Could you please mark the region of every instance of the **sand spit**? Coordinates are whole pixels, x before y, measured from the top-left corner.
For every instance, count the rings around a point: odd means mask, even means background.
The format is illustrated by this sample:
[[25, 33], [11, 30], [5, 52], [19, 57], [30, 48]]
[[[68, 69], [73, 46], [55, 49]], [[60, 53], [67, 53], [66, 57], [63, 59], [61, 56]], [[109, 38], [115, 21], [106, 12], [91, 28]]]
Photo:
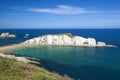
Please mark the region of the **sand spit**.
[[28, 44], [23, 43], [19, 43], [17, 44], [9, 45], [5, 46], [1, 46], [0, 48], [0, 52], [5, 52], [7, 50], [13, 49], [17, 48], [31, 46]]

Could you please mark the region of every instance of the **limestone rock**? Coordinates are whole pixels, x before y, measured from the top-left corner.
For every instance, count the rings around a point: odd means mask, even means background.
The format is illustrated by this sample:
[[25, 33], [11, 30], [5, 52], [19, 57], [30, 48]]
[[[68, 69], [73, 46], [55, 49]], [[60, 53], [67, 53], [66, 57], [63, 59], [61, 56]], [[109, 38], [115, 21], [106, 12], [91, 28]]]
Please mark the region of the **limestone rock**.
[[2, 33], [0, 36], [2, 38], [14, 38], [18, 37], [14, 34], [9, 34], [8, 32], [6, 33]]
[[55, 35], [50, 34], [41, 36], [31, 39], [25, 41], [25, 43], [29, 44], [40, 45], [50, 45], [57, 46], [55, 45], [62, 46], [76, 46], [91, 47], [105, 47], [109, 46], [105, 44], [107, 43], [101, 42], [95, 42], [97, 41], [93, 38], [86, 38], [79, 36], [73, 36], [72, 34], [68, 34], [64, 33], [66, 34], [53, 34]]
[[97, 46], [101, 47], [106, 46], [106, 43], [104, 42], [97, 42]]
[[78, 36], [72, 36], [74, 35], [71, 36], [67, 34], [57, 34], [53, 35], [50, 34], [46, 35], [35, 38], [25, 41], [25, 43], [33, 44], [40, 45], [60, 45], [60, 46], [64, 45], [69, 46], [69, 45], [74, 46], [96, 46], [96, 40], [93, 38], [85, 38]]

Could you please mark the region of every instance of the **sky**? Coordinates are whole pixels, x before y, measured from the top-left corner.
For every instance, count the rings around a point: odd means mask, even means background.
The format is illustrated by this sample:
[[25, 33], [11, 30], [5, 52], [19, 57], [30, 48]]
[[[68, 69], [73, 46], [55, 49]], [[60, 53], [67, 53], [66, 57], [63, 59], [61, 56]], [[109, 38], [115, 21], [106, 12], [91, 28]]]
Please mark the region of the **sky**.
[[17, 29], [22, 28], [26, 28], [45, 29], [49, 29], [53, 28], [57, 29], [64, 28], [120, 28], [120, 0], [0, 0], [0, 29], [5, 28], [9, 29], [12, 28], [17, 28]]

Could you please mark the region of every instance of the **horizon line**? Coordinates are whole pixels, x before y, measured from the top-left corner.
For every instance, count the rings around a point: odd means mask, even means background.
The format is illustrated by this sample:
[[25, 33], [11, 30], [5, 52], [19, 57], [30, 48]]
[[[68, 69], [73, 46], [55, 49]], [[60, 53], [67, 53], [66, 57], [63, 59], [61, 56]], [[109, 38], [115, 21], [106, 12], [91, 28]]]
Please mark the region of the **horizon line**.
[[0, 28], [1, 29], [120, 29], [120, 28]]

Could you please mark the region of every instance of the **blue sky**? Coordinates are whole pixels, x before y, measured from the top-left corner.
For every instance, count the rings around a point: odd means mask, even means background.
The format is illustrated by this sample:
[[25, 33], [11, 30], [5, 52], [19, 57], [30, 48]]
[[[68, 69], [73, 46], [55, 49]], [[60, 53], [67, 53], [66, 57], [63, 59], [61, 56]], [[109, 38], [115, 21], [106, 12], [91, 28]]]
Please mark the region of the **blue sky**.
[[0, 28], [120, 28], [120, 0], [0, 0]]

